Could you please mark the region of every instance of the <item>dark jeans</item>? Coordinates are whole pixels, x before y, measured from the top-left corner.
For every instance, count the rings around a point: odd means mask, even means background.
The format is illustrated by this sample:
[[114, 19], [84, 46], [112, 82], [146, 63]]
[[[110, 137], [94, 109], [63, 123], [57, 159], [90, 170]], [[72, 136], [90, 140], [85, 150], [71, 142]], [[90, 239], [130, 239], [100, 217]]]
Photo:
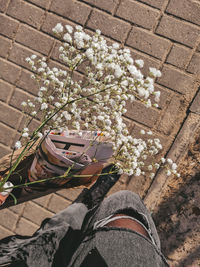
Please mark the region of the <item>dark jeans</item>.
[[[153, 221], [150, 214], [137, 194], [129, 191], [119, 191], [104, 200], [97, 209], [88, 211], [87, 207], [81, 203], [75, 203], [71, 205], [51, 218], [44, 220], [40, 228], [32, 237], [14, 236], [3, 239], [0, 243], [0, 264], [8, 264], [7, 266], [49, 267], [52, 266], [75, 266], [80, 267], [86, 257], [95, 249], [104, 261], [109, 267], [128, 266], [145, 266], [149, 267], [164, 266], [168, 266], [166, 261], [160, 250], [160, 241]], [[153, 241], [138, 233], [128, 229], [122, 228], [105, 227], [94, 230], [93, 226], [95, 222], [115, 213], [124, 213], [129, 214], [134, 213], [138, 214], [148, 230], [151, 236]]]

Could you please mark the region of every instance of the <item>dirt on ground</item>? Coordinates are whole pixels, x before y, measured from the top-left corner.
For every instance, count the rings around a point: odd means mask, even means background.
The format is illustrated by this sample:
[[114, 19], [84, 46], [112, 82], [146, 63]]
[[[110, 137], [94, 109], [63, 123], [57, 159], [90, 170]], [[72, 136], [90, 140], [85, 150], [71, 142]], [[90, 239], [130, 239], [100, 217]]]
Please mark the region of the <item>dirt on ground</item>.
[[170, 177], [163, 189], [161, 201], [157, 210], [153, 212], [153, 217], [157, 226], [162, 246], [162, 250], [171, 267], [195, 267], [200, 266], [200, 137], [198, 136], [193, 144], [191, 144], [187, 154], [179, 165], [179, 172], [182, 176], [180, 178], [174, 177]]

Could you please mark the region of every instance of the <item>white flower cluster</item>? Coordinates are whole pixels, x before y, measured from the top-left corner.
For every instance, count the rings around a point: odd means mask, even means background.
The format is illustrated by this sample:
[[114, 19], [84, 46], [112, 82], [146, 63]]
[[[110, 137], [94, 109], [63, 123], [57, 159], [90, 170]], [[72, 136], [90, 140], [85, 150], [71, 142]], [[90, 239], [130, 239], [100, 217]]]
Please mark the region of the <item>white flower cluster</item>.
[[[38, 111], [42, 112], [42, 121], [46, 121], [49, 128], [57, 129], [61, 131], [68, 127], [74, 128], [78, 130], [82, 129], [89, 130], [100, 130], [104, 134], [105, 138], [113, 143], [114, 156], [118, 165], [126, 174], [138, 176], [145, 173], [145, 162], [149, 156], [157, 155], [162, 148], [159, 139], [149, 139], [146, 141], [140, 138], [135, 138], [131, 136], [123, 120], [123, 116], [127, 111], [126, 106], [128, 101], [138, 100], [144, 103], [148, 107], [154, 106], [157, 107], [160, 97], [160, 91], [154, 92], [154, 79], [161, 76], [160, 71], [154, 68], [150, 68], [149, 76], [145, 78], [140, 69], [144, 66], [143, 60], [133, 60], [129, 49], [125, 48], [120, 48], [119, 44], [115, 43], [109, 46], [99, 30], [92, 36], [88, 35], [81, 26], [77, 26], [63, 25], [59, 23], [52, 29], [56, 36], [60, 38], [63, 42], [59, 49], [59, 58], [67, 65], [67, 70], [58, 69], [57, 67], [49, 68], [46, 58], [38, 59], [35, 54], [26, 59], [36, 74], [31, 77], [36, 80], [39, 85], [38, 97], [36, 98], [37, 104], [37, 110], [34, 110], [35, 106], [30, 102], [21, 102], [24, 109], [29, 108], [30, 113], [33, 117], [37, 115]], [[78, 81], [76, 80], [74, 71], [80, 68], [82, 64], [85, 71], [84, 81]], [[28, 130], [24, 128], [22, 136], [28, 138]], [[156, 103], [152, 104], [150, 97], [154, 94]], [[147, 134], [151, 135], [150, 130]], [[47, 121], [51, 117], [51, 121]]]

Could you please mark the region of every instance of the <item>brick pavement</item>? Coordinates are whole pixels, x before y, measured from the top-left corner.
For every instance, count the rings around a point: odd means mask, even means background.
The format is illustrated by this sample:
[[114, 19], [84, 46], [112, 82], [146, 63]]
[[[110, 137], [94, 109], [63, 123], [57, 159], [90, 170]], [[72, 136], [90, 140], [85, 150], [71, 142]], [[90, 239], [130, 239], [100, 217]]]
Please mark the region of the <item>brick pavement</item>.
[[[162, 93], [160, 109], [151, 108], [147, 110], [143, 104], [137, 103], [130, 105], [125, 119], [135, 131], [139, 128], [152, 128], [163, 141], [164, 153], [169, 149], [182, 124], [189, 106], [198, 89], [200, 81], [200, 5], [199, 1], [191, 0], [76, 0], [28, 0], [0, 0], [0, 158], [10, 152], [13, 145], [19, 134], [23, 119], [20, 103], [28, 98], [33, 98], [37, 91], [36, 85], [29, 79], [30, 69], [23, 59], [31, 54], [44, 55], [50, 57], [53, 64], [60, 64], [55, 49], [58, 45], [58, 41], [54, 39], [51, 30], [56, 23], [60, 22], [73, 25], [78, 24], [82, 25], [90, 31], [99, 28], [110, 43], [114, 41], [129, 47], [134, 59], [142, 58], [145, 62], [144, 73], [147, 73], [148, 67], [152, 66], [161, 70], [163, 74], [156, 82], [157, 86]], [[0, 238], [14, 233], [25, 234], [30, 234], [34, 232], [42, 220], [67, 206], [80, 190], [61, 190], [60, 192], [1, 211], [0, 232]], [[119, 184], [114, 190], [118, 190], [125, 187]]]

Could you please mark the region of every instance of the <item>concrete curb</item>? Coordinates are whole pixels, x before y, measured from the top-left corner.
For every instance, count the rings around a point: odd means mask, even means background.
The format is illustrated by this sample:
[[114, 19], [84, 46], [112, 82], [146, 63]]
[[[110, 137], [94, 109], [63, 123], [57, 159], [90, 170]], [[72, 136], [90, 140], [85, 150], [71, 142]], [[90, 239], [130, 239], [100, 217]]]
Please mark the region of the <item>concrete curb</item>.
[[[166, 158], [171, 158], [177, 164], [181, 162], [188, 150], [189, 144], [193, 143], [195, 137], [200, 131], [200, 91], [199, 91], [194, 100], [189, 110], [189, 113], [175, 140], [171, 148], [167, 154]], [[146, 195], [144, 199], [144, 201], [147, 207], [151, 210], [155, 210], [159, 203], [163, 188], [166, 183], [168, 178], [165, 173], [164, 170], [160, 170], [156, 176]]]

